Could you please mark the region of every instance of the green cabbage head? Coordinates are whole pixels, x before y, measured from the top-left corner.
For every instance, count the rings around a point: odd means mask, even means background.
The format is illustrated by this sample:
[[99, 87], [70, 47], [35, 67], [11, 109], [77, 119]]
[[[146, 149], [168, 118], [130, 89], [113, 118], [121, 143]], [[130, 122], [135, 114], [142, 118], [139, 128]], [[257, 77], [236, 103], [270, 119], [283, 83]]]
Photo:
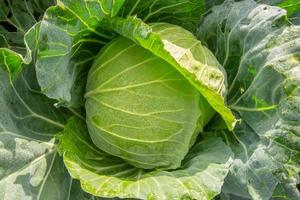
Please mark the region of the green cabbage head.
[[[98, 55], [89, 72], [86, 91], [86, 119], [90, 136], [97, 147], [110, 154], [120, 157], [136, 167], [147, 169], [157, 168], [172, 169], [178, 168], [199, 134], [215, 112], [204, 97], [200, 93], [182, 74], [166, 61], [128, 39], [120, 37], [107, 45]], [[152, 28], [168, 30], [175, 29], [175, 33], [171, 39], [182, 38], [187, 31], [175, 25], [167, 24], [152, 24]], [[203, 45], [198, 45], [196, 51], [203, 52]], [[191, 42], [183, 40], [183, 42]]]

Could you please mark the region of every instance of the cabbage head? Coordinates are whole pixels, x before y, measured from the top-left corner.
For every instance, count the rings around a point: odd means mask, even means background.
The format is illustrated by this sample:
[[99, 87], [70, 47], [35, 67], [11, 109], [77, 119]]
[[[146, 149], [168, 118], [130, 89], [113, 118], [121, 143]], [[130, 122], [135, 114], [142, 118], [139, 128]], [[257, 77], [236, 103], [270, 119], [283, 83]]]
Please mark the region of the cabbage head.
[[[121, 37], [108, 44], [97, 56], [89, 72], [85, 97], [86, 101], [85, 106], [89, 133], [95, 145], [104, 151], [112, 155], [118, 156], [134, 166], [147, 169], [157, 168], [174, 169], [178, 168], [199, 134], [215, 112], [198, 90], [193, 87], [187, 79], [170, 64], [166, 61], [128, 39]], [[176, 34], [172, 39], [181, 38], [186, 31], [179, 27], [169, 24], [152, 24], [156, 29], [161, 26], [165, 29], [177, 29]], [[203, 47], [199, 44], [196, 51], [203, 52]]]

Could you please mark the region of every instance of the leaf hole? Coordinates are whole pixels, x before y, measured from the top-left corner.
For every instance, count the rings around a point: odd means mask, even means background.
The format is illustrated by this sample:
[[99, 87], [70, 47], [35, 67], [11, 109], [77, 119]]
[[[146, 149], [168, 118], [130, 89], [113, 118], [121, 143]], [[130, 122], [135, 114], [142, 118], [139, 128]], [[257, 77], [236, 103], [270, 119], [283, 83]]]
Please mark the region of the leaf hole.
[[4, 28], [5, 29], [9, 32], [17, 32], [17, 28], [8, 22], [4, 21], [2, 21], [1, 23], [0, 21], [0, 26], [3, 26]]
[[12, 12], [10, 10], [8, 14], [7, 13], [7, 17], [9, 20], [12, 16]]
[[36, 21], [39, 21], [40, 15], [38, 12], [34, 10], [33, 15]]
[[226, 19], [222, 21], [221, 28], [222, 33], [226, 33], [225, 32], [227, 21], [227, 19]]
[[9, 6], [8, 1], [9, 0], [4, 0], [4, 4], [7, 6]]

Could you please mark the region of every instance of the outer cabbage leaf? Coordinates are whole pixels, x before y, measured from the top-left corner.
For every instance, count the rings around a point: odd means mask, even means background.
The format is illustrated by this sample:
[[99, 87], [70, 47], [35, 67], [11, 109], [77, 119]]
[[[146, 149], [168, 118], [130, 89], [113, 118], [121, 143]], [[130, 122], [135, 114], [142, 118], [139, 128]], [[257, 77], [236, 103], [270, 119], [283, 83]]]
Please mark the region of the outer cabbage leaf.
[[79, 199], [90, 198], [90, 196], [83, 192], [78, 183], [69, 176], [65, 168], [61, 158], [57, 155], [54, 133], [62, 129], [66, 120], [69, 115], [68, 112], [59, 110], [53, 108], [53, 102], [46, 98], [41, 92], [37, 83], [33, 64], [29, 65], [24, 65], [31, 62], [32, 57], [35, 53], [37, 44], [36, 37], [39, 27], [38, 23], [31, 27], [43, 13], [46, 8], [53, 2], [49, 1], [45, 2], [37, 1], [0, 1], [0, 21], [1, 26], [0, 31], [0, 46], [9, 48], [0, 48], [0, 110], [1, 114], [0, 119], [0, 199], [6, 200], [53, 199]]
[[180, 199], [184, 198], [191, 199], [211, 199], [219, 193], [224, 179], [227, 174], [232, 155], [230, 149], [218, 138], [205, 139], [193, 147], [185, 159], [181, 168], [171, 171], [147, 171], [133, 167], [117, 157], [112, 156], [102, 151], [93, 145], [84, 122], [77, 118], [71, 118], [68, 122], [65, 130], [60, 137], [59, 150], [64, 157], [64, 161], [72, 177], [80, 180], [83, 190], [97, 196], [108, 197], [133, 198], [142, 199]]
[[216, 5], [222, 4], [224, 1], [225, 0], [205, 0], [205, 11], [204, 15], [205, 15], [209, 13], [211, 8]]
[[[194, 37], [193, 34], [178, 26], [171, 29], [166, 24], [162, 23], [151, 26], [148, 25], [136, 17], [127, 17], [126, 19], [120, 18], [106, 19], [107, 26], [118, 33], [132, 40], [141, 46], [150, 51], [157, 56], [165, 60], [186, 77], [195, 88], [197, 88], [210, 104], [223, 118], [230, 130], [234, 127], [235, 119], [229, 108], [227, 108], [223, 97], [226, 91], [226, 76], [221, 66], [209, 50], [201, 45], [201, 42]], [[180, 34], [174, 34], [174, 32], [180, 32]]]
[[111, 33], [104, 32], [99, 27], [104, 16], [115, 16], [122, 4], [123, 0], [111, 1], [86, 1], [82, 0], [78, 1], [60, 0], [57, 6], [49, 8], [46, 12], [40, 26], [40, 30], [37, 37], [39, 41], [36, 68], [37, 78], [43, 92], [49, 97], [58, 100], [57, 106], [61, 105], [71, 107], [69, 106], [77, 107], [83, 105], [83, 93], [85, 86], [87, 72], [95, 56], [102, 46], [108, 42], [112, 37]]
[[124, 5], [119, 15], [124, 17], [127, 16], [136, 15], [146, 23], [155, 22], [155, 23], [160, 22], [166, 22], [178, 25], [192, 32], [196, 31], [200, 21], [200, 19], [204, 12], [205, 4], [204, 0], [149, 0], [145, 1], [141, 0], [126, 0]]
[[257, 0], [258, 3], [263, 3], [271, 5], [275, 5], [282, 8], [286, 10], [288, 14], [287, 15], [291, 21], [295, 24], [300, 24], [300, 2], [297, 0]]
[[[287, 182], [292, 179], [298, 180], [300, 153], [300, 134], [299, 130], [300, 108], [300, 94], [299, 90], [300, 76], [300, 63], [299, 59], [300, 39], [300, 27], [292, 25], [288, 22], [286, 12], [280, 8], [258, 4], [253, 1], [249, 0], [240, 2], [227, 1], [222, 5], [214, 7], [211, 14], [207, 16], [199, 30], [199, 38], [204, 40], [223, 65], [228, 74], [230, 88], [227, 96], [229, 107], [241, 116], [242, 124], [235, 129], [237, 139], [244, 154], [236, 154], [236, 159], [223, 189], [225, 193], [245, 198], [262, 199], [270, 199], [278, 190], [289, 194], [281, 194], [293, 199], [299, 198], [299, 191], [292, 195], [289, 191], [297, 191], [296, 186], [297, 180], [293, 184], [293, 189], [283, 190], [278, 188], [287, 186]], [[247, 136], [256, 135], [254, 140]], [[236, 190], [237, 185], [240, 189]]]
[[238, 199], [236, 200], [245, 199], [284, 199], [295, 200], [299, 199], [299, 191], [296, 186], [299, 182], [299, 177], [295, 175], [287, 179], [282, 179], [283, 171], [283, 163], [275, 160], [273, 155], [270, 155], [269, 151], [280, 152], [281, 149], [274, 145], [271, 148], [268, 141], [261, 141], [257, 134], [243, 123], [236, 131], [234, 134], [224, 131], [216, 131], [217, 136], [222, 135], [227, 145], [231, 147], [235, 154], [236, 158], [234, 161], [229, 173], [225, 180], [225, 183], [222, 188], [222, 194], [220, 195], [220, 199], [225, 200]]
[[[295, 24], [299, 25], [300, 23], [300, 2], [297, 0], [255, 0], [257, 3], [262, 4], [266, 4], [279, 7], [286, 10], [287, 11], [287, 15], [290, 21]], [[211, 12], [211, 8], [215, 5], [223, 4], [224, 0], [206, 0], [205, 3], [205, 10], [204, 15]], [[241, 0], [235, 0], [237, 2]]]
[[284, 181], [284, 182], [277, 185], [275, 190], [272, 195], [272, 199], [277, 200], [289, 199], [290, 200], [295, 200], [299, 199], [300, 195], [299, 194], [299, 190], [297, 184], [299, 184], [299, 177], [297, 178], [291, 178]]
[[[37, 47], [37, 43], [36, 36], [39, 30], [40, 25], [41, 24], [37, 23], [34, 25], [24, 34], [24, 38], [22, 34], [23, 44], [24, 46], [21, 48], [24, 49], [24, 52], [18, 53], [12, 49], [16, 49], [13, 47], [8, 45], [9, 48], [4, 48], [6, 45], [3, 47], [0, 47], [0, 60], [1, 64], [5, 66], [9, 66], [11, 75], [12, 77], [20, 71], [22, 70], [22, 65], [31, 63], [32, 59], [32, 58], [35, 54]], [[3, 39], [6, 40], [6, 36], [5, 38], [3, 34]], [[1, 46], [1, 42], [0, 45]]]
[[17, 199], [15, 200], [44, 199], [69, 199], [72, 185], [72, 180], [65, 169], [62, 161], [58, 156], [55, 146], [54, 134], [62, 129], [68, 115], [66, 111], [58, 110], [52, 107], [53, 102], [48, 100], [40, 91], [35, 77], [34, 66], [30, 65], [22, 67], [16, 72], [14, 68], [16, 67], [15, 53], [8, 50], [4, 50], [0, 60], [0, 113], [1, 111], [0, 121], [0, 199], [6, 200]]
[[6, 47], [23, 55], [25, 55], [26, 51], [24, 40], [24, 36], [29, 29], [38, 21], [40, 17], [45, 11], [48, 7], [54, 4], [53, 0], [48, 1], [38, 0], [25, 1], [21, 0], [12, 0], [14, 1], [6, 0], [2, 0], [0, 3], [0, 47]]

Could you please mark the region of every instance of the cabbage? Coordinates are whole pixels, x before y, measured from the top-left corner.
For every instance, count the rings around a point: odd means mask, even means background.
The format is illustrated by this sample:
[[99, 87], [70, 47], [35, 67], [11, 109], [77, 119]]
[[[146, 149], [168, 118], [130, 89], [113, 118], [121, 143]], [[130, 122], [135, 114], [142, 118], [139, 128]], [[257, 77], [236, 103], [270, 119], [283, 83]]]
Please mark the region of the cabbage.
[[103, 0], [13, 1], [0, 1], [0, 199], [6, 200], [17, 199], [23, 200], [44, 199], [59, 200], [72, 199], [197, 199], [201, 200], [258, 199], [300, 199], [299, 187], [300, 159], [300, 67], [300, 29], [299, 24], [300, 4], [295, 0], [245, 0], [241, 1], [227, 0], [146, 0]]
[[[195, 143], [197, 136], [212, 116], [214, 112], [203, 96], [176, 70], [169, 63], [136, 44], [130, 40], [123, 38], [119, 38], [111, 43], [96, 57], [92, 67], [89, 72], [87, 83], [85, 110], [86, 108], [87, 124], [91, 137], [96, 146], [106, 152], [124, 159], [129, 163], [137, 167], [147, 169], [158, 168], [175, 169], [181, 165], [181, 162], [191, 146]], [[166, 28], [173, 28], [172, 24]]]

